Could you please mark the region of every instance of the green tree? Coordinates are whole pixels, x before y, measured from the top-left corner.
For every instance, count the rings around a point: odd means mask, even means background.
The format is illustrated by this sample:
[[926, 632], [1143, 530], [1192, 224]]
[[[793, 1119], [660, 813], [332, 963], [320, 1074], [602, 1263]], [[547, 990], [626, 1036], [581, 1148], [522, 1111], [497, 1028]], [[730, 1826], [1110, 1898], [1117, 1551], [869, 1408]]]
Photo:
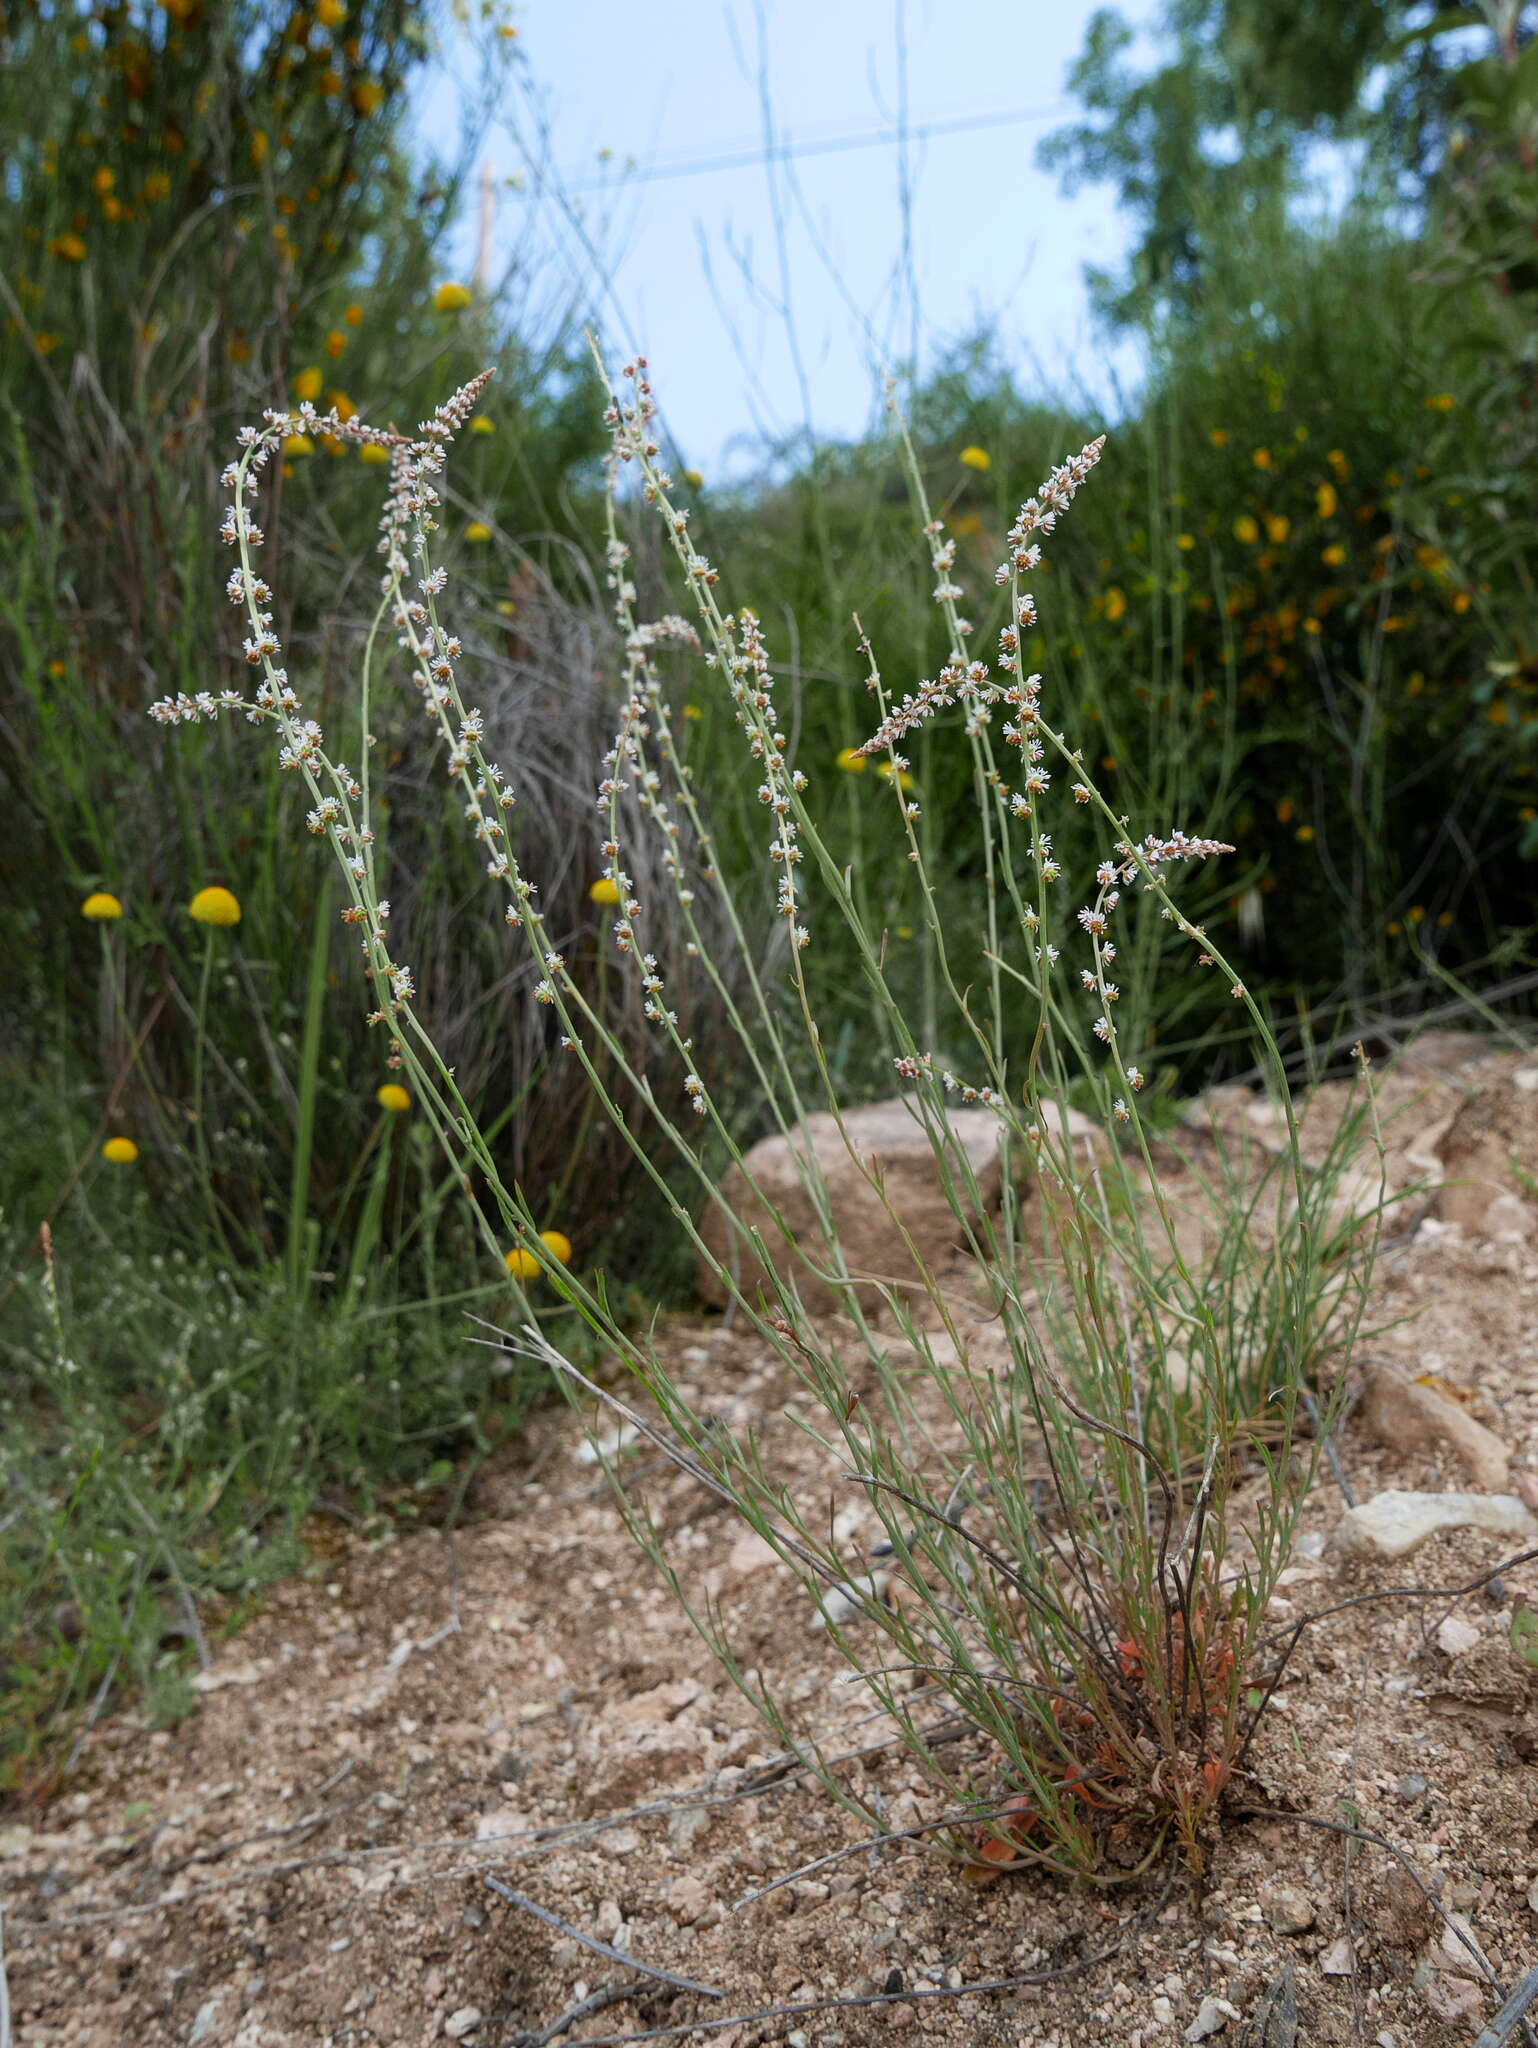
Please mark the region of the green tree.
[[1138, 236], [1126, 273], [1090, 272], [1099, 305], [1115, 323], [1130, 324], [1162, 308], [1182, 309], [1200, 288], [1211, 225], [1288, 204], [1319, 145], [1354, 145], [1368, 174], [1393, 201], [1418, 213], [1445, 158], [1471, 47], [1525, 41], [1531, 32], [1521, 0], [1498, 0], [1433, 16], [1418, 0], [1169, 0], [1158, 25], [1156, 61], [1144, 69], [1136, 61], [1137, 31], [1114, 9], [1096, 11], [1070, 81], [1086, 117], [1044, 139], [1039, 158], [1072, 189], [1092, 181], [1114, 184]]

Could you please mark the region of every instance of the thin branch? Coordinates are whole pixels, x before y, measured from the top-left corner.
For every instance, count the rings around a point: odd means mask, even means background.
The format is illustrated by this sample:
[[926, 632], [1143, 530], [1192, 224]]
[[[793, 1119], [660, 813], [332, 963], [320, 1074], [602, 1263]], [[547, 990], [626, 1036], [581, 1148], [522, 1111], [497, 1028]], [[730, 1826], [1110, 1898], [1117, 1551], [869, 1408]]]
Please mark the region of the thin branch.
[[[1092, 1954], [1056, 1968], [956, 1986], [915, 1986], [899, 1991], [808, 2000], [737, 2014], [729, 2017], [662, 2026], [637, 2033], [582, 2038], [569, 2043], [567, 2048], [632, 2048], [632, 2044], [678, 2038], [695, 2033], [713, 2032], [806, 2014], [1001, 1993], [1054, 1982], [1087, 1971], [1116, 1953], [1139, 1922], [1125, 1926], [1109, 1944]], [[500, 2044], [500, 2048], [520, 2048], [516, 2040]], [[1169, 1889], [1166, 1885], [1158, 1903], [1161, 1907]]]
[[487, 1887], [505, 1901], [528, 1913], [548, 1927], [609, 1960], [669, 1986], [715, 2000], [722, 2000], [725, 1992], [648, 1965], [583, 1932], [520, 1892], [513, 1890], [488, 1873], [484, 1880]]
[[1237, 1808], [1241, 1815], [1309, 1827], [1375, 1846], [1394, 1858], [1409, 1875], [1427, 1904], [1473, 1959], [1488, 1982], [1499, 1996], [1505, 1997], [1504, 1986], [1480, 1948], [1443, 1906], [1418, 1872], [1412, 1859], [1389, 1839], [1371, 1830], [1311, 1815], [1257, 1806]]
[[1526, 2020], [1528, 2009], [1538, 1998], [1538, 1966], [1534, 1966], [1522, 1980], [1490, 2025], [1481, 2032], [1472, 2048], [1503, 2048], [1520, 2021], [1524, 2022], [1530, 2039], [1532, 2035], [1531, 2022]]
[[[454, 1850], [487, 1849], [487, 1838], [455, 1836], [342, 1849], [252, 1866], [233, 1876], [187, 1890], [178, 1897], [54, 1915], [11, 1920], [12, 1925], [32, 1934], [50, 1932], [62, 1927], [96, 1925], [168, 1911], [249, 1884], [319, 1868]], [[587, 1820], [512, 1831], [494, 1839], [501, 1854], [539, 1855], [551, 1853], [635, 1820], [682, 1811], [718, 1809], [783, 1788], [812, 1773], [815, 1768], [788, 1750], [758, 1768], [730, 1791], [716, 1794], [694, 1793], [647, 1802]], [[973, 1723], [949, 1719], [917, 1731], [931, 1747], [959, 1740], [974, 1732]], [[827, 1769], [891, 1749], [900, 1738], [894, 1736], [822, 1760]], [[444, 1882], [475, 1872], [458, 1868], [427, 1874], [420, 1882]]]
[[515, 2035], [505, 2048], [547, 2048], [547, 2044], [568, 2031], [576, 2021], [596, 2014], [611, 2005], [635, 1998], [641, 1988], [633, 1983], [598, 1988], [543, 2027]]
[[[816, 2012], [875, 2007], [1000, 1993], [1060, 1981], [1087, 1971], [1110, 1958], [1164, 1908], [1177, 1874], [1173, 1865], [1159, 1893], [1144, 1912], [1125, 1922], [1108, 1944], [1090, 1954], [1052, 1968], [1031, 1971], [1012, 1977], [951, 1986], [916, 1986], [900, 1991], [809, 2000], [720, 2019], [666, 2026], [624, 2036], [589, 2037], [569, 2043], [569, 2048], [627, 2048], [630, 2043], [676, 2038], [697, 2031], [702, 2033]], [[517, 2043], [504, 2043], [501, 2048], [517, 2048]]]
[[0, 1905], [0, 2048], [12, 2048], [12, 2033], [9, 1992], [4, 1953], [4, 1908]]
[[1478, 1590], [1517, 1567], [1538, 1559], [1538, 1546], [1513, 1556], [1465, 1584], [1454, 1587], [1397, 1587], [1361, 1594], [1310, 1612], [1298, 1621], [1263, 1638], [1257, 1647], [1263, 1649], [1269, 1644], [1294, 1636], [1315, 1622], [1356, 1607], [1394, 1599], [1427, 1600], [1443, 1599], [1456, 1600]]

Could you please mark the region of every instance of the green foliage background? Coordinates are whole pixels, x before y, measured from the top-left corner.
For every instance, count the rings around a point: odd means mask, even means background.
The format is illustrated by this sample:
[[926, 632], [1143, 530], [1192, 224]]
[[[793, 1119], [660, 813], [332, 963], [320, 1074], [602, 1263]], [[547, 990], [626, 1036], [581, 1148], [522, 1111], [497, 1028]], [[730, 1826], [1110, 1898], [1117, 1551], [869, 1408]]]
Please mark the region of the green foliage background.
[[[610, 738], [618, 657], [601, 590], [601, 424], [576, 315], [518, 250], [509, 275], [461, 310], [436, 305], [481, 131], [518, 51], [492, 14], [469, 24], [483, 57], [452, 161], [426, 161], [406, 141], [405, 107], [435, 50], [434, 20], [400, 1], [179, 0], [75, 10], [0, 0], [0, 950], [0, 1229], [0, 1455], [27, 1511], [6, 1524], [0, 1611], [23, 1775], [66, 1750], [89, 1702], [126, 1676], [176, 1697], [189, 1589], [217, 1617], [290, 1562], [317, 1500], [360, 1518], [432, 1498], [462, 1452], [516, 1427], [520, 1399], [462, 1340], [461, 1309], [500, 1295], [420, 1127], [385, 1113], [355, 965], [291, 790], [241, 727], [164, 736], [142, 714], [153, 697], [244, 678], [217, 539], [218, 477], [240, 422], [313, 391], [407, 425], [490, 360], [489, 426], [455, 453], [447, 512], [457, 612], [520, 795], [520, 854], [565, 945], [661, 1090], [671, 1088], [590, 900], [593, 766]], [[1129, 274], [1101, 281], [1107, 315], [1144, 334], [1152, 370], [1126, 416], [1106, 422], [1070, 394], [1024, 394], [992, 336], [962, 344], [906, 398], [921, 464], [984, 632], [1007, 525], [1050, 466], [1108, 427], [1109, 454], [1049, 550], [1032, 661], [1115, 783], [1136, 832], [1174, 824], [1232, 839], [1238, 855], [1195, 881], [1196, 902], [1300, 1043], [1418, 1013], [1455, 979], [1515, 993], [1531, 987], [1538, 645], [1533, 589], [1538, 63], [1526, 7], [1455, 10], [1421, 32], [1408, 6], [1276, 9], [1247, 0], [1174, 0], [1155, 67], [1140, 75], [1113, 16], [1096, 17], [1076, 82], [1087, 118], [1051, 146], [1064, 175], [1115, 181], [1141, 232]], [[875, 723], [851, 616], [857, 608], [894, 692], [933, 674], [944, 652], [930, 577], [889, 437], [780, 452], [752, 488], [691, 487], [699, 543], [766, 622], [801, 763], [938, 1058], [955, 1057], [888, 784], [839, 764]], [[418, 964], [425, 1016], [528, 1202], [643, 1305], [688, 1289], [641, 1179], [580, 1097], [485, 900], [477, 859], [386, 682], [373, 718], [403, 953]], [[371, 622], [379, 472], [323, 443], [285, 465], [266, 565], [308, 709], [359, 744], [352, 677]], [[1184, 1090], [1235, 1064], [1229, 996], [1146, 934], [1125, 990], [1158, 1086]], [[700, 669], [679, 671], [695, 772], [757, 945], [774, 928], [755, 785], [726, 705]], [[912, 770], [956, 945], [984, 928], [969, 776], [943, 728], [914, 744]], [[833, 945], [807, 955], [837, 1081], [850, 1097], [890, 1091], [847, 961]], [[1320, 143], [1355, 152], [1361, 196], [1327, 216], [1303, 203]], [[209, 881], [237, 891], [242, 926], [208, 936], [184, 906]], [[680, 605], [638, 529], [639, 573], [656, 610]], [[123, 898], [121, 922], [93, 928], [77, 907], [97, 887]], [[140, 1144], [132, 1170], [100, 1160], [110, 1130]]]

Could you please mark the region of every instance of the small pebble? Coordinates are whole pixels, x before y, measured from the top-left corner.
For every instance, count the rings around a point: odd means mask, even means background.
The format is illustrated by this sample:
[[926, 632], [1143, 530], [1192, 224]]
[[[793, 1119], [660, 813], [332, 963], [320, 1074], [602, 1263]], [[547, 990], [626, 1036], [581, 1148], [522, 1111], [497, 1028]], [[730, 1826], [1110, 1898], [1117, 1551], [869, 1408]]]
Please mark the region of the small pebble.
[[1312, 1927], [1316, 1916], [1315, 1904], [1303, 1890], [1278, 1875], [1267, 1880], [1259, 1887], [1259, 1902], [1264, 1919], [1277, 1933], [1300, 1934]]
[[1460, 1656], [1477, 1647], [1480, 1641], [1480, 1630], [1460, 1614], [1446, 1616], [1437, 1628], [1436, 1638], [1439, 1647], [1450, 1659]]
[[1203, 1999], [1196, 2016], [1185, 2031], [1185, 2040], [1189, 2043], [1198, 2043], [1223, 2030], [1226, 2026], [1232, 2010], [1225, 2001], [1209, 1995]]
[[190, 2048], [197, 2048], [210, 2037], [218, 2015], [220, 2001], [217, 1996], [201, 2006], [196, 2015], [190, 2032], [187, 2037]]
[[1484, 2008], [1484, 1989], [1472, 1980], [1453, 1976], [1437, 1975], [1427, 1987], [1424, 1996], [1433, 2013], [1450, 2024], [1465, 2025], [1479, 2017]]
[[1511, 1495], [1459, 1493], [1436, 1494], [1390, 1489], [1344, 1512], [1337, 1525], [1334, 1541], [1339, 1549], [1399, 1560], [1436, 1535], [1450, 1530], [1477, 1529], [1498, 1536], [1528, 1543], [1538, 1536], [1538, 1522], [1517, 1497]]
[[1407, 1801], [1418, 1801], [1427, 1791], [1427, 1780], [1418, 1773], [1409, 1773], [1400, 1779], [1396, 1788], [1400, 1797]]
[[471, 2005], [459, 2009], [446, 2018], [443, 2025], [443, 2031], [450, 2039], [461, 2040], [480, 2026], [482, 2018], [480, 2010]]

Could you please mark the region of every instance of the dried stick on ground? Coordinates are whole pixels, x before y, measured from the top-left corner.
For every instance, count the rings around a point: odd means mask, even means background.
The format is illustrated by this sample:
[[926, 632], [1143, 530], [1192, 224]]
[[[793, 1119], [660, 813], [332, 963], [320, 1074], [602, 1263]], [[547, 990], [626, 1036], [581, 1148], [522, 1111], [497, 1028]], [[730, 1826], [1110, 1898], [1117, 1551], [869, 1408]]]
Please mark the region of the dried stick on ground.
[[1521, 2021], [1529, 2038], [1532, 2039], [1532, 2024], [1525, 2017], [1529, 2009], [1538, 1998], [1538, 1967], [1534, 1967], [1522, 1980], [1490, 2025], [1483, 2030], [1472, 2048], [1504, 2048]]
[[726, 1995], [723, 1991], [648, 1965], [583, 1932], [528, 1897], [514, 1890], [488, 1874], [484, 1882], [497, 1896], [527, 1912], [552, 1929], [610, 1960], [674, 1988], [691, 1992], [710, 1999], [721, 2000]]
[[12, 2035], [9, 1993], [4, 1954], [4, 1908], [0, 1906], [0, 2048], [12, 2048]]
[[641, 1987], [633, 1982], [628, 1984], [601, 1987], [576, 2003], [543, 2027], [517, 2034], [503, 2048], [547, 2048], [547, 2044], [569, 2031], [576, 2022], [596, 2014], [611, 2005], [627, 2001], [637, 1996]]
[[[1304, 1826], [1371, 1844], [1393, 1857], [1410, 1877], [1426, 1903], [1447, 1930], [1453, 1934], [1497, 1995], [1507, 1999], [1504, 1984], [1479, 1946], [1436, 1897], [1406, 1853], [1386, 1837], [1374, 1831], [1313, 1815], [1257, 1806], [1248, 1806], [1237, 1809], [1241, 1815]], [[1510, 1997], [1494, 2025], [1499, 2026], [1509, 2011], [1511, 2016], [1507, 2032], [1521, 2019], [1529, 2048], [1538, 2048], [1538, 2038], [1531, 2021], [1522, 2018], [1527, 2005], [1538, 1991], [1538, 1986], [1528, 1989], [1524, 2003], [1517, 2003], [1527, 1982]], [[1498, 2042], [1506, 2037], [1494, 2036]]]

